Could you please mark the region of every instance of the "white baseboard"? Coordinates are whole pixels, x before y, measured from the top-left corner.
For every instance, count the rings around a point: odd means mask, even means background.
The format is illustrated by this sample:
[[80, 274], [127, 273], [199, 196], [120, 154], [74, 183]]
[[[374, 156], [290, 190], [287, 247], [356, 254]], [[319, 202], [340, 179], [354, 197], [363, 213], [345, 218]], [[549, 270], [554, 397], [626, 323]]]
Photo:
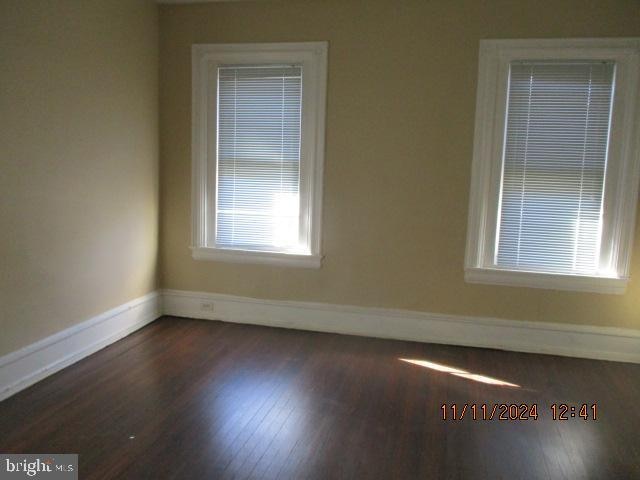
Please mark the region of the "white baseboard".
[[162, 313], [162, 304], [159, 292], [153, 292], [126, 303], [23, 348], [8, 354], [0, 358], [0, 401], [120, 339], [158, 318]]
[[312, 303], [269, 300], [199, 292], [165, 290], [143, 296], [0, 358], [0, 401], [120, 339], [158, 318], [163, 314], [168, 315], [316, 331], [444, 344], [489, 348], [605, 360], [640, 363], [640, 331], [627, 329], [506, 320], [481, 317], [469, 317], [398, 310]]
[[491, 348], [523, 352], [550, 354], [595, 359], [640, 363], [640, 331], [628, 329], [507, 320], [481, 317], [470, 317], [397, 310], [300, 302], [265, 300], [209, 293], [168, 290], [163, 290], [164, 313], [168, 315], [318, 331], [444, 344]]

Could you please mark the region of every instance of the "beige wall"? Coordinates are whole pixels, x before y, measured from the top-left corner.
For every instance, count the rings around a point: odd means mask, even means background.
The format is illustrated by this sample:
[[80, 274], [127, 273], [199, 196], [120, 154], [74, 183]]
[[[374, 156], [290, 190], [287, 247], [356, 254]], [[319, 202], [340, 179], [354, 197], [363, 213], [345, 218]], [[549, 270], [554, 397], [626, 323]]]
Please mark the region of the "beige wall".
[[0, 0], [0, 356], [156, 289], [158, 199], [157, 188], [157, 6], [146, 0]]
[[[160, 7], [162, 219], [160, 262], [162, 287], [271, 298], [412, 309], [421, 311], [640, 328], [640, 231], [636, 237], [631, 281], [627, 295], [597, 295], [465, 284], [462, 276], [475, 99], [478, 39], [486, 37], [640, 36], [640, 4], [637, 0], [619, 1], [550, 0], [539, 1], [417, 0], [291, 0]], [[0, 0], [0, 356], [155, 289], [158, 232], [157, 119], [157, 8], [151, 0]], [[190, 48], [191, 43], [293, 41], [330, 40], [323, 247], [326, 258], [320, 271], [193, 261], [190, 256]]]
[[[410, 309], [422, 311], [635, 328], [640, 329], [640, 232], [636, 237], [632, 275], [627, 294], [618, 296], [475, 285], [464, 283], [463, 272], [479, 38], [598, 36], [640, 36], [640, 5], [638, 1], [535, 0], [506, 1], [459, 0], [297, 0], [273, 2], [238, 2], [160, 7], [161, 55], [161, 152], [162, 192], [161, 275], [163, 287], [269, 298]], [[190, 256], [190, 47], [192, 43], [308, 41], [327, 39], [330, 43], [324, 198], [323, 268], [312, 270], [193, 261]]]

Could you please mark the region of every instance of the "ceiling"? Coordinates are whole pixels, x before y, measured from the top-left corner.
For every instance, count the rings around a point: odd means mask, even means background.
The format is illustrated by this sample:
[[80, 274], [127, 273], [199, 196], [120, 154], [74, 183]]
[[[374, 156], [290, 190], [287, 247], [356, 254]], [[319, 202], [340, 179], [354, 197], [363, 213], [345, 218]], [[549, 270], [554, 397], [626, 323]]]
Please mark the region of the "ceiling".
[[165, 4], [186, 4], [199, 3], [220, 2], [243, 1], [246, 1], [244, 0], [156, 0], [156, 3]]

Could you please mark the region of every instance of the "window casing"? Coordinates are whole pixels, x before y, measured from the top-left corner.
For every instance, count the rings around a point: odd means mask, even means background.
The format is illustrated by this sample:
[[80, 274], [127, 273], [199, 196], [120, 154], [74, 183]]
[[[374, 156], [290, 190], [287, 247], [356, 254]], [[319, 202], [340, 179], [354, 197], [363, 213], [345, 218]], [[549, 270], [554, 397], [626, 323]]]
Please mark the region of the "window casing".
[[192, 254], [195, 259], [319, 268], [321, 261], [320, 249], [327, 51], [327, 42], [306, 43], [194, 45], [192, 49], [193, 115], [192, 163], [193, 167], [193, 213]]
[[474, 149], [465, 273], [466, 280], [471, 282], [612, 293], [623, 293], [628, 279], [637, 199], [639, 167], [638, 144], [638, 91], [640, 39], [568, 39], [564, 40], [481, 40]]

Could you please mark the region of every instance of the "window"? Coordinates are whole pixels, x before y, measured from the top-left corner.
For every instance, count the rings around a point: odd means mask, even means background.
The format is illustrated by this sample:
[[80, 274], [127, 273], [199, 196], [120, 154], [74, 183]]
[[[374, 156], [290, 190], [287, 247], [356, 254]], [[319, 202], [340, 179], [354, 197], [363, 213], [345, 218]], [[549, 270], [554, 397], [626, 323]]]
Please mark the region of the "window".
[[193, 257], [197, 259], [309, 267], [319, 267], [321, 262], [320, 245], [322, 182], [326, 85], [327, 44], [323, 42], [288, 44], [193, 45]]
[[481, 42], [474, 151], [465, 275], [466, 280], [473, 282], [623, 294], [628, 280], [638, 188], [639, 162], [638, 80], [640, 72], [640, 39], [573, 39], [569, 40], [487, 40]]

